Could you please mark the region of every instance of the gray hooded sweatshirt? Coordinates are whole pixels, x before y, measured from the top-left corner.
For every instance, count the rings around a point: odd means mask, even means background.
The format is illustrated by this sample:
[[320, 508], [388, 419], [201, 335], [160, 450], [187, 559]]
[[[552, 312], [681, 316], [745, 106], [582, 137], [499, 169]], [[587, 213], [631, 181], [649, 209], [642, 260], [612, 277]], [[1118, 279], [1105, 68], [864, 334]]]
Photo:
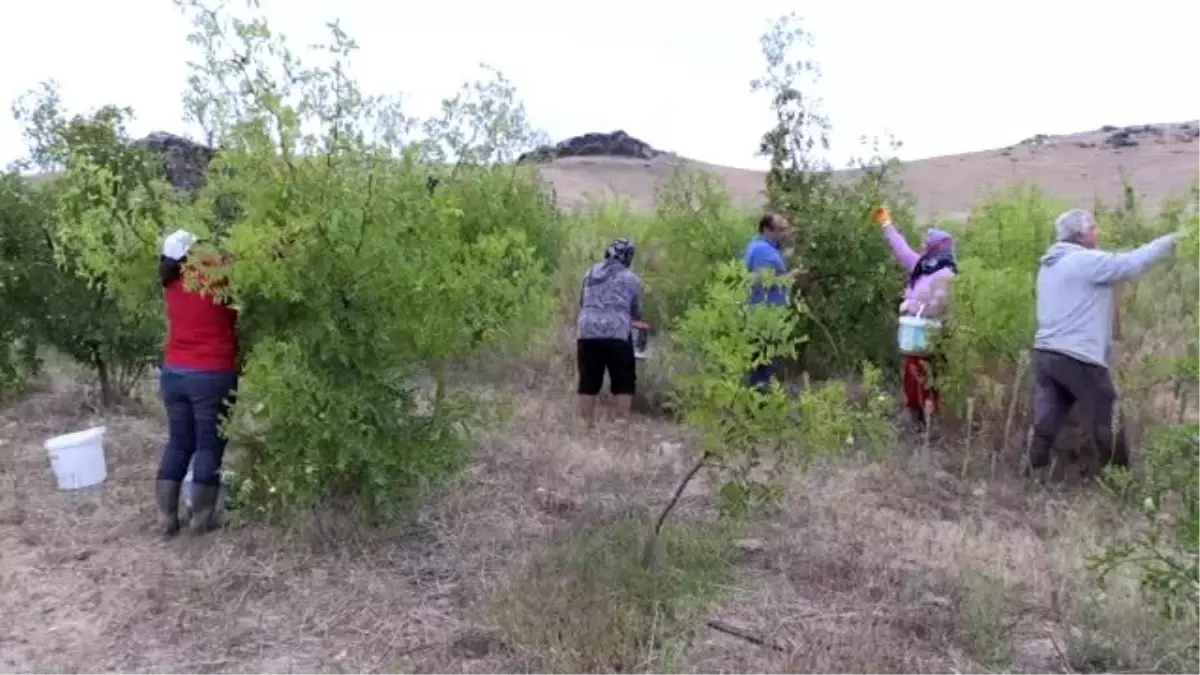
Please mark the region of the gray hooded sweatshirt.
[[1111, 352], [1113, 305], [1112, 286], [1139, 276], [1153, 264], [1174, 250], [1177, 236], [1172, 234], [1156, 239], [1132, 251], [1115, 253], [1089, 249], [1074, 243], [1058, 242], [1051, 246], [1042, 258], [1036, 281], [1036, 308], [1037, 328], [1034, 341], [1034, 349], [1062, 354], [1083, 362], [1106, 367], [1110, 366]]

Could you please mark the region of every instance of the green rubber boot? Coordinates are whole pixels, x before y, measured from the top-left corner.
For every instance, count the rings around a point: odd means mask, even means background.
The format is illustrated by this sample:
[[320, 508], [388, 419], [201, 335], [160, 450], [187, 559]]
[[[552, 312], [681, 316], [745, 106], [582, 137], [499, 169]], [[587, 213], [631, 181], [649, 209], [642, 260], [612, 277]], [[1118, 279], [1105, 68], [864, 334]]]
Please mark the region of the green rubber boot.
[[179, 504], [181, 489], [181, 483], [176, 481], [157, 480], [155, 493], [157, 524], [159, 531], [165, 536], [173, 536], [180, 530], [179, 509]]
[[190, 529], [193, 534], [202, 534], [218, 529], [220, 525], [217, 513], [217, 504], [220, 488], [216, 486], [193, 484], [193, 491], [192, 510], [190, 524]]

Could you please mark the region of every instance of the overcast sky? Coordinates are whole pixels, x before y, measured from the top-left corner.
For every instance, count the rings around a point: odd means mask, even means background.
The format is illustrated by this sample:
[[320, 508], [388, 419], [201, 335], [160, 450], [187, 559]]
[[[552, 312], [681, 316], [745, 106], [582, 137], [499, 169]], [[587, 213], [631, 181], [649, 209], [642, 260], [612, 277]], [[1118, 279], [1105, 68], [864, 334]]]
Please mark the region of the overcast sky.
[[[269, 23], [301, 45], [323, 38], [325, 21], [337, 18], [361, 46], [355, 72], [369, 93], [406, 92], [419, 112], [427, 112], [486, 62], [504, 72], [518, 88], [534, 123], [556, 140], [589, 131], [625, 130], [655, 146], [709, 162], [741, 167], [763, 166], [755, 154], [758, 138], [770, 122], [766, 101], [750, 93], [748, 82], [764, 70], [758, 39], [771, 20], [794, 9], [818, 39], [813, 55], [825, 71], [818, 89], [834, 127], [832, 160], [839, 164], [857, 152], [857, 138], [891, 132], [904, 142], [901, 158], [919, 158], [1008, 145], [1035, 134], [1081, 131], [1109, 124], [1179, 121], [1200, 117], [1200, 90], [1195, 81], [1195, 28], [1200, 18], [1200, 3], [1153, 0], [1110, 4], [1065, 0], [982, 2], [853, 0], [794, 2], [778, 0], [716, 0], [704, 3], [663, 0], [554, 1], [550, 0], [263, 0]], [[179, 100], [193, 48], [184, 40], [189, 26], [169, 0], [41, 0], [5, 3], [0, 31], [0, 96], [7, 104], [46, 77], [59, 79], [67, 106], [76, 112], [111, 102], [132, 106], [139, 116], [133, 132], [183, 131]], [[25, 153], [19, 129], [7, 114], [0, 116], [0, 163], [5, 164]]]

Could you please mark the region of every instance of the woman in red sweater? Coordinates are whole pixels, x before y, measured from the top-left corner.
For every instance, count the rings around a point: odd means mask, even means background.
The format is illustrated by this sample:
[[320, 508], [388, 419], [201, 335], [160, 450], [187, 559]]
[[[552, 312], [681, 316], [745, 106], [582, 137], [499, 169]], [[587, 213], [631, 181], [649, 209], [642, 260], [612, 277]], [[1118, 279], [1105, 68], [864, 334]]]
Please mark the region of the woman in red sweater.
[[180, 529], [179, 502], [182, 485], [191, 464], [193, 472], [193, 500], [190, 527], [193, 532], [200, 533], [217, 528], [216, 510], [220, 484], [220, 471], [226, 442], [219, 431], [219, 424], [231, 405], [237, 384], [236, 312], [208, 296], [185, 287], [185, 276], [204, 283], [204, 272], [199, 266], [186, 264], [188, 252], [196, 237], [185, 231], [178, 230], [165, 238], [159, 265], [167, 322], [167, 335], [161, 377], [161, 390], [169, 421], [169, 438], [161, 459], [156, 486], [156, 501], [159, 524], [164, 534], [173, 535]]

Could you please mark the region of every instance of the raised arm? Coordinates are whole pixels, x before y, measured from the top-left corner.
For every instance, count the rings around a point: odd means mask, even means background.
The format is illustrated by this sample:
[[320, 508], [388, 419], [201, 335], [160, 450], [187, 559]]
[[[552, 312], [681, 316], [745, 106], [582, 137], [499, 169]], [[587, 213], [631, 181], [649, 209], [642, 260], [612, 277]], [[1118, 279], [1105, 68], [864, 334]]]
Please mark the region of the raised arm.
[[903, 236], [894, 226], [888, 209], [879, 205], [871, 210], [871, 220], [881, 228], [897, 263], [910, 273], [915, 267], [919, 259], [919, 255], [908, 245]]
[[911, 272], [919, 260], [919, 254], [910, 247], [902, 235], [892, 223], [888, 222], [882, 228], [885, 237], [891, 249], [894, 258], [899, 265], [906, 271]]
[[1086, 254], [1084, 271], [1093, 282], [1099, 285], [1110, 285], [1120, 283], [1141, 275], [1153, 264], [1174, 251], [1178, 238], [1178, 234], [1170, 234], [1158, 238], [1132, 251], [1116, 253], [1089, 250]]

